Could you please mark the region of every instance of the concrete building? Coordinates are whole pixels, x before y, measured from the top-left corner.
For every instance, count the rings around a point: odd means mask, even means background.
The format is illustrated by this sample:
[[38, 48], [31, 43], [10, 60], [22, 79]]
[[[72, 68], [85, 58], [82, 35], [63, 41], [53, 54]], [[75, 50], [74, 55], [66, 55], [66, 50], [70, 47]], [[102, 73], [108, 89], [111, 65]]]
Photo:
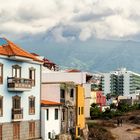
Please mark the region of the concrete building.
[[44, 72], [46, 71], [44, 70], [42, 78], [42, 80], [50, 83], [53, 82], [57, 82], [55, 83], [60, 82], [64, 83], [67, 82], [74, 82], [75, 84], [79, 84], [83, 85], [83, 86], [85, 90], [84, 94], [85, 100], [85, 117], [88, 118], [90, 117], [90, 107], [91, 91], [91, 87], [90, 80], [92, 76], [86, 72], [82, 72], [74, 70], [64, 71], [53, 72], [53, 71], [48, 72]]
[[123, 68], [119, 69], [117, 71], [113, 71], [108, 73], [104, 73], [102, 76], [102, 90], [105, 95], [110, 94], [111, 92], [111, 94], [127, 96], [129, 98], [135, 98], [135, 91], [139, 89], [140, 89], [140, 74], [130, 71], [127, 71], [126, 68]]
[[41, 103], [41, 135], [43, 140], [49, 140], [54, 139], [58, 136], [56, 135], [59, 135], [61, 131], [61, 105], [63, 104], [59, 103], [45, 100], [42, 100]]
[[[61, 114], [60, 123], [61, 123], [60, 128], [59, 135], [64, 134], [70, 134], [74, 137], [75, 137], [76, 119], [76, 85], [72, 82], [64, 82], [66, 83], [59, 82], [55, 83], [57, 82], [45, 82], [50, 79], [47, 78], [45, 81], [45, 78], [42, 82], [42, 91], [41, 98], [42, 100], [46, 100], [46, 99], [51, 101], [60, 103], [62, 104], [61, 111], [60, 109]], [[55, 124], [54, 125], [54, 127], [57, 127]], [[44, 116], [44, 114], [41, 115]], [[45, 129], [41, 130], [44, 131], [44, 130]], [[43, 123], [42, 124], [43, 126]]]
[[76, 115], [76, 137], [80, 136], [81, 135], [81, 131], [85, 128], [85, 114], [84, 116], [85, 112], [85, 107], [84, 109], [85, 105], [84, 93], [84, 89], [83, 86], [79, 85], [78, 85], [76, 89], [77, 90], [76, 94], [77, 92], [76, 97], [77, 95], [76, 100], [77, 100], [76, 103], [77, 108]]
[[38, 59], [37, 59], [32, 55], [19, 47], [10, 41], [6, 39], [2, 38], [0, 38], [0, 139], [7, 140], [17, 140], [22, 139], [20, 140], [31, 139], [36, 139], [40, 138], [40, 94], [41, 86], [40, 88], [41, 82], [41, 66], [42, 62]]

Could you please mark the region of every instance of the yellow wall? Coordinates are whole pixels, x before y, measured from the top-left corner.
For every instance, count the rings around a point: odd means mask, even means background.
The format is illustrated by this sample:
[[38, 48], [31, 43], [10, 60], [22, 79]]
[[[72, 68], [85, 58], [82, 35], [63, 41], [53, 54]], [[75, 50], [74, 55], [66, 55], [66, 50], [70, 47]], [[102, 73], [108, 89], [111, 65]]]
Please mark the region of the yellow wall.
[[[85, 113], [84, 108], [85, 101], [84, 98], [84, 87], [83, 89], [82, 85], [77, 85], [76, 90], [77, 91], [76, 94], [76, 111], [77, 109], [76, 118], [76, 138], [78, 135], [78, 126], [81, 130], [82, 129], [85, 127], [85, 118], [84, 111]], [[82, 107], [83, 109], [83, 115], [82, 112]], [[80, 115], [79, 112], [79, 108], [80, 110]]]
[[91, 99], [90, 104], [95, 103], [96, 103], [96, 91], [91, 91]]

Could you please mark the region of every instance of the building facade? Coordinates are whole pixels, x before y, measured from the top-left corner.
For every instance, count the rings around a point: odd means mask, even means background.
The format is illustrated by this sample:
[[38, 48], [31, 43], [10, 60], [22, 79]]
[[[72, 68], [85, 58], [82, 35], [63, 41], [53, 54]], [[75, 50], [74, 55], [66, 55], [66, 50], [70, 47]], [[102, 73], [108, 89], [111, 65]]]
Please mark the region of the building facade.
[[92, 76], [86, 72], [74, 71], [60, 71], [56, 72], [48, 72], [44, 73], [42, 77], [43, 81], [46, 79], [46, 82], [64, 82], [62, 83], [69, 82], [74, 82], [77, 86], [77, 84], [81, 84], [84, 88], [85, 89], [84, 93], [85, 103], [85, 118], [89, 118], [90, 116], [90, 107], [91, 91], [91, 86], [90, 79]]
[[85, 105], [84, 93], [84, 89], [82, 85], [77, 85], [76, 92], [77, 93], [76, 96], [77, 96], [76, 99], [77, 100], [76, 103], [77, 108], [76, 115], [76, 137], [80, 136], [82, 132], [82, 131], [85, 127], [85, 114], [84, 116], [85, 112], [85, 107], [84, 109]]
[[29, 53], [25, 51], [7, 39], [1, 38], [0, 41], [0, 96], [0, 132], [1, 130], [0, 136], [0, 140], [15, 140], [36, 139], [40, 138], [40, 94], [41, 86], [40, 88], [41, 80], [41, 64], [42, 62]]
[[[61, 116], [60, 121], [61, 123], [59, 129], [60, 127], [60, 131], [59, 135], [64, 134], [71, 134], [74, 138], [75, 136], [76, 118], [76, 87], [74, 83], [72, 82], [64, 82], [66, 83], [59, 82], [61, 83], [57, 82], [58, 83], [54, 82], [55, 83], [51, 82], [52, 83], [44, 82], [47, 80], [43, 79], [45, 80], [42, 83], [42, 90], [41, 99], [44, 100], [46, 99], [52, 101], [52, 102], [56, 102], [61, 103]], [[55, 127], [57, 127], [56, 125]], [[44, 131], [43, 129], [42, 131]]]
[[61, 103], [54, 102], [46, 100], [42, 100], [41, 103], [41, 135], [43, 140], [49, 140], [57, 138], [57, 137], [61, 132]]
[[124, 96], [131, 97], [133, 98], [135, 95], [135, 91], [139, 89], [140, 89], [140, 74], [130, 71], [128, 71], [124, 68], [123, 68], [119, 69], [119, 70], [108, 73], [104, 73], [102, 77], [102, 90], [105, 95], [110, 94], [110, 93], [116, 95], [120, 95]]

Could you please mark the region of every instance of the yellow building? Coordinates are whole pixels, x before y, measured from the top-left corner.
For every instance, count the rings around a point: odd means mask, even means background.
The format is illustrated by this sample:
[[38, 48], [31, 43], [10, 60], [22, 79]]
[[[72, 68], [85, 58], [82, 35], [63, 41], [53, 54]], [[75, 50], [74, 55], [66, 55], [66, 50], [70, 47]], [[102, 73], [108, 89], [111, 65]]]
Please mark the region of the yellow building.
[[85, 128], [85, 122], [84, 107], [85, 102], [84, 97], [84, 89], [82, 85], [77, 85], [76, 90], [76, 136], [77, 138], [80, 134], [80, 131]]
[[96, 92], [98, 91], [91, 91], [91, 97], [90, 104], [95, 103], [96, 103], [96, 94], [97, 96]]

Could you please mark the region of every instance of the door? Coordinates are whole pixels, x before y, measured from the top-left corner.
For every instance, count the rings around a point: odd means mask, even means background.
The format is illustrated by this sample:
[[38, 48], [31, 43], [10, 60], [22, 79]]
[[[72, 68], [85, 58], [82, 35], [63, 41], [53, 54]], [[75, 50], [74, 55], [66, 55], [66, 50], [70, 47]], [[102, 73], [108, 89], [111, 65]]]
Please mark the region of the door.
[[13, 140], [20, 140], [20, 124], [18, 123], [14, 123], [13, 126]]

